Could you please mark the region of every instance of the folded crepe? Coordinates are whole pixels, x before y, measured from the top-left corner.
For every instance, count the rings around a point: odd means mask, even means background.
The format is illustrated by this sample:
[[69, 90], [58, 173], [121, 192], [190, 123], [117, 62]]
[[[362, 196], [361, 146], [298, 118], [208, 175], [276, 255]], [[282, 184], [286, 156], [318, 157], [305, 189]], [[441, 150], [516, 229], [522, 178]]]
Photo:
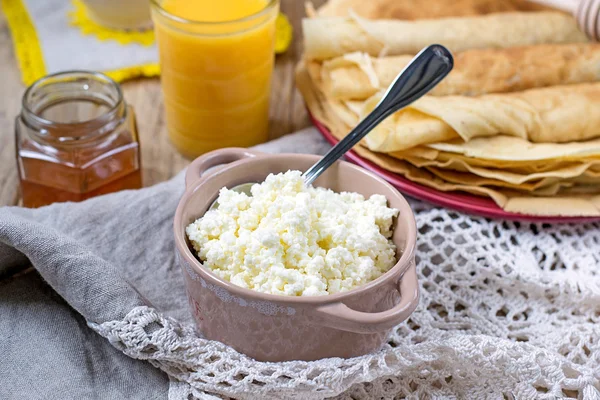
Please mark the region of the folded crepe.
[[[531, 174], [541, 171], [550, 171], [554, 168], [557, 172], [537, 176], [538, 180], [547, 179], [540, 188], [525, 186], [519, 191], [519, 184], [528, 182], [521, 177], [501, 173], [490, 176], [483, 176], [491, 186], [481, 185], [482, 181], [464, 174], [457, 175], [435, 169], [420, 168], [403, 159], [371, 151], [361, 145], [355, 146], [353, 150], [360, 156], [387, 170], [401, 175], [414, 182], [442, 191], [460, 191], [491, 198], [502, 208], [507, 211], [532, 215], [561, 216], [600, 216], [600, 190], [598, 186], [600, 179], [600, 139], [577, 143], [551, 144], [534, 144], [518, 137], [497, 136], [477, 138], [465, 143], [461, 140], [455, 140], [448, 143], [437, 143], [413, 148], [409, 151], [393, 153], [398, 157], [411, 155], [431, 160], [467, 160], [466, 165], [495, 168], [508, 167], [522, 169]], [[296, 82], [311, 112], [316, 119], [325, 123], [335, 137], [341, 140], [351, 128], [340, 120], [314, 84], [304, 64], [299, 63], [296, 73]], [[511, 187], [500, 187], [495, 180], [516, 183]], [[562, 173], [565, 177], [565, 182], [551, 180], [546, 178], [560, 178]], [[570, 177], [585, 169], [583, 175]], [[440, 174], [457, 182], [453, 182], [443, 179]], [[591, 166], [581, 165], [589, 162]]]
[[478, 15], [501, 12], [518, 11], [538, 11], [551, 10], [551, 8], [532, 2], [521, 0], [455, 0], [451, 1], [445, 0], [428, 0], [425, 7], [416, 6], [415, 0], [329, 0], [309, 16], [348, 16], [351, 11], [362, 17], [370, 19], [381, 19], [381, 18], [410, 20], [415, 19], [449, 17], [457, 16]]
[[[600, 43], [582, 43], [580, 44], [558, 44], [527, 46], [504, 49], [474, 49], [454, 54], [454, 67], [450, 74], [428, 94], [434, 96], [457, 95], [471, 96], [494, 93], [513, 92], [534, 88], [565, 84], [592, 82], [600, 80]], [[405, 55], [377, 58], [361, 52], [354, 52], [325, 61], [321, 65], [317, 64], [326, 96], [340, 100], [363, 100], [388, 87], [397, 75], [412, 60], [413, 56]]]
[[490, 14], [479, 16], [458, 17], [409, 21], [397, 20], [368, 20], [355, 15], [350, 17], [324, 17], [303, 19], [303, 27], [306, 58], [321, 60], [341, 56], [350, 52], [361, 51], [374, 56], [414, 54], [434, 42], [447, 46], [453, 53], [475, 48], [504, 48], [540, 44], [574, 43], [587, 42], [586, 36], [580, 31], [574, 18], [562, 12], [519, 12]]
[[[566, 181], [566, 180], [584, 175], [592, 166], [591, 162], [575, 163], [543, 171], [530, 172], [525, 170], [514, 169], [510, 170], [485, 167], [480, 167], [474, 166], [460, 159], [451, 159], [444, 162], [436, 160], [429, 160], [417, 157], [407, 156], [402, 159], [419, 168], [434, 168], [437, 170], [447, 170], [470, 174], [470, 175], [518, 186], [533, 182], [536, 187], [544, 186], [547, 182]], [[499, 182], [495, 185], [501, 185]], [[597, 163], [600, 164], [600, 159]]]
[[487, 178], [463, 172], [433, 167], [419, 168], [426, 170], [448, 183], [459, 184], [463, 185], [490, 188], [495, 190], [508, 189], [512, 189], [526, 195], [545, 196], [558, 194], [562, 188], [570, 188], [575, 184], [567, 179], [546, 178], [540, 179], [530, 182], [521, 183], [517, 184], [491, 178]]
[[[415, 147], [406, 151], [386, 153], [395, 158], [406, 159], [413, 157], [424, 161], [433, 161], [443, 164], [456, 161], [467, 164], [472, 167], [492, 168], [522, 174], [530, 174], [551, 171], [572, 166], [576, 164], [587, 163], [591, 164], [590, 168], [596, 168], [600, 163], [600, 143], [594, 145], [596, 139], [579, 144], [586, 148], [597, 146], [595, 151], [591, 149], [591, 155], [580, 155], [576, 153], [570, 156], [551, 158], [559, 150], [561, 155], [566, 153], [562, 148], [571, 144], [541, 144], [523, 143], [521, 139], [502, 136], [489, 138], [473, 139], [484, 141], [488, 148], [487, 152], [492, 157], [496, 157], [493, 146], [505, 153], [504, 147], [513, 149], [514, 160], [487, 158], [476, 158], [465, 156], [459, 152], [454, 153], [436, 150], [430, 147], [438, 144]], [[496, 140], [506, 138], [521, 142], [510, 145], [510, 142], [500, 142]], [[548, 154], [543, 154], [538, 146], [546, 147]], [[457, 151], [465, 142], [457, 141]]]
[[[566, 167], [578, 162], [590, 163], [594, 166], [600, 159], [600, 138], [578, 142], [556, 143], [533, 143], [520, 137], [501, 135], [487, 137], [477, 137], [465, 142], [460, 138], [442, 142], [433, 142], [406, 150], [389, 152], [391, 156], [402, 159], [410, 156], [431, 160], [437, 160], [444, 162], [451, 160], [461, 160], [473, 166], [496, 168], [525, 168], [532, 173], [546, 171], [556, 168]], [[297, 67], [296, 76], [296, 83], [303, 96], [310, 111], [315, 118], [326, 125], [329, 130], [338, 138], [343, 138], [358, 120], [358, 118], [347, 123], [344, 118], [340, 118], [338, 111], [324, 96], [309, 74], [305, 63], [301, 62]], [[348, 108], [347, 113], [353, 113]]]
[[[367, 145], [372, 151], [390, 152], [408, 149], [417, 145], [448, 141], [457, 138], [467, 141], [477, 137], [487, 137], [501, 135], [513, 136], [535, 143], [562, 143], [586, 140], [600, 136], [600, 82], [591, 84], [563, 85], [510, 93], [487, 95], [478, 97], [456, 96], [425, 96], [405, 109], [392, 115], [375, 128], [364, 140]], [[376, 95], [365, 102], [359, 119], [372, 110], [382, 95]]]
[[579, 161], [584, 162], [600, 160], [600, 138], [580, 142], [558, 143], [532, 143], [521, 138], [499, 135], [501, 136], [475, 138], [466, 142], [459, 140], [428, 144], [428, 148], [448, 154], [452, 153], [465, 156], [472, 160], [494, 160], [494, 162], [519, 162], [530, 163], [535, 162], [548, 163], [554, 161]]
[[[529, 142], [546, 143], [562, 143], [586, 140], [600, 136], [600, 83], [554, 86], [511, 93], [493, 94], [476, 97], [460, 96], [425, 96], [401, 111], [395, 113], [378, 125], [363, 141], [373, 151], [388, 153], [410, 149], [417, 146], [460, 139], [467, 141], [477, 137], [487, 137], [501, 135], [519, 137]], [[331, 124], [337, 119], [349, 129], [354, 126], [376, 106], [384, 92], [380, 92], [365, 101], [340, 101], [326, 96], [316, 62], [310, 62], [303, 67], [309, 72], [308, 84], [319, 98], [312, 101], [307, 101], [309, 108], [321, 103], [325, 104], [326, 109], [324, 122]]]
[[473, 185], [474, 184], [449, 182], [426, 169], [416, 167], [406, 161], [393, 158], [383, 154], [373, 152], [359, 145], [352, 148], [358, 155], [389, 171], [399, 174], [412, 181], [437, 190], [446, 192], [455, 191], [464, 192], [481, 196], [490, 197], [499, 207], [509, 212], [530, 215], [557, 216], [600, 216], [600, 191], [597, 184], [585, 185], [577, 187], [560, 188], [554, 193], [555, 187], [550, 187], [550, 194], [546, 189], [536, 192], [525, 192], [509, 188], [503, 188]]

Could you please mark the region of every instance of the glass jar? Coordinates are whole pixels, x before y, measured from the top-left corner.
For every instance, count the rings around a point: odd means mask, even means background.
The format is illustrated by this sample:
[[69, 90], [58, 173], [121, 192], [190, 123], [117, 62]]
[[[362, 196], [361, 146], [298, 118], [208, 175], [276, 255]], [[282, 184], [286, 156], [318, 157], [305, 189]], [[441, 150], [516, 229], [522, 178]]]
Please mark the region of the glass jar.
[[23, 96], [21, 113], [16, 120], [16, 155], [24, 207], [39, 207], [56, 202], [79, 201], [92, 197], [125, 189], [141, 188], [141, 171], [140, 148], [133, 108], [126, 105], [119, 85], [107, 76], [99, 73], [83, 71], [69, 71], [55, 74], [42, 78], [30, 86]]
[[149, 0], [83, 0], [88, 16], [97, 23], [109, 29], [122, 30], [143, 30], [150, 29], [152, 25], [150, 14]]

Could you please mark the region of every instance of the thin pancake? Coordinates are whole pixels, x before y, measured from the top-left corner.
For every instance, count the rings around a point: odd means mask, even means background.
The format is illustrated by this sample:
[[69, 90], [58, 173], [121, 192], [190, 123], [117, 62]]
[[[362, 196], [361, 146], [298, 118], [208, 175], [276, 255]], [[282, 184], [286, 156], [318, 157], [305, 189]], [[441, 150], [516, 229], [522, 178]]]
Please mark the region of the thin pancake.
[[348, 16], [351, 11], [365, 18], [372, 19], [379, 19], [384, 18], [409, 20], [429, 18], [482, 15], [492, 13], [518, 11], [549, 11], [554, 9], [533, 2], [521, 0], [455, 0], [451, 1], [445, 0], [428, 0], [425, 7], [417, 7], [414, 0], [330, 0], [316, 10], [315, 16]]
[[[555, 86], [528, 90], [520, 92], [486, 95], [477, 97], [457, 96], [424, 96], [408, 107], [390, 116], [373, 130], [366, 139], [367, 146], [373, 151], [388, 152], [403, 150], [425, 144], [448, 141], [456, 137], [468, 141], [478, 137], [503, 135], [512, 136], [537, 143], [562, 143], [586, 140], [600, 136], [600, 83], [587, 83], [583, 84]], [[365, 115], [373, 109], [382, 96], [376, 95], [366, 101], [361, 117]]]
[[[454, 54], [454, 67], [451, 73], [428, 94], [436, 96], [456, 95], [473, 96], [494, 93], [513, 92], [549, 86], [600, 81], [600, 43], [582, 43], [580, 44], [548, 44], [500, 49], [474, 49]], [[329, 97], [340, 100], [356, 99], [364, 100], [389, 86], [397, 75], [414, 58], [409, 55], [392, 56], [379, 58], [360, 52], [353, 52], [324, 62], [319, 66], [325, 94]]]
[[302, 21], [304, 37], [305, 58], [310, 59], [324, 60], [355, 51], [365, 52], [373, 56], [415, 54], [432, 43], [438, 43], [444, 45], [454, 52], [477, 48], [505, 48], [540, 44], [577, 43], [588, 42], [587, 37], [579, 29], [576, 22], [571, 16], [558, 12], [537, 12], [523, 13], [515, 12], [490, 14], [479, 16], [458, 17], [409, 21], [380, 19], [370, 20], [356, 16], [350, 17], [328, 17], [306, 18]]

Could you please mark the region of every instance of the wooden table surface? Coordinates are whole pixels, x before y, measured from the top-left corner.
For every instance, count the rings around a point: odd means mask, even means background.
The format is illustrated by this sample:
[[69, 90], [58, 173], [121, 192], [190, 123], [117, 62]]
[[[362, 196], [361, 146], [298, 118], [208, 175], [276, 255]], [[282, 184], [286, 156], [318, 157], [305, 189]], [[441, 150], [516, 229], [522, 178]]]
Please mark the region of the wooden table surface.
[[[142, 151], [144, 185], [148, 186], [168, 179], [185, 167], [190, 162], [178, 154], [169, 142], [167, 135], [159, 79], [141, 79], [122, 83], [126, 100], [136, 111]], [[19, 204], [20, 199], [14, 149], [14, 120], [20, 110], [21, 98], [25, 88], [21, 82], [20, 75], [14, 55], [9, 31], [4, 14], [0, 13], [0, 206]], [[286, 53], [277, 56], [272, 87], [270, 114], [270, 138], [276, 138], [310, 125], [302, 99], [294, 85], [294, 67], [302, 53], [300, 22], [304, 14], [304, 2], [297, 0], [281, 0], [281, 9], [288, 17], [294, 28], [294, 41]], [[322, 4], [324, 0], [312, 1], [316, 5]]]

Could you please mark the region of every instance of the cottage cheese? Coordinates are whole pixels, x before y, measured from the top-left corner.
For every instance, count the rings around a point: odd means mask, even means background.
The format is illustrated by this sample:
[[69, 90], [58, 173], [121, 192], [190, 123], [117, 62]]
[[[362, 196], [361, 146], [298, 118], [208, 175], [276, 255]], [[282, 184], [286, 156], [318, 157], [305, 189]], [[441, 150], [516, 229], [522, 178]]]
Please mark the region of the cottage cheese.
[[387, 207], [387, 201], [383, 195], [374, 195], [367, 199], [356, 193], [336, 193], [324, 188], [305, 187], [300, 171], [289, 171], [276, 175], [270, 174], [263, 183], [254, 185], [251, 190], [252, 197], [223, 188], [218, 197], [219, 206], [188, 226], [186, 232], [203, 265], [221, 278], [239, 286], [266, 293], [295, 296], [316, 296], [346, 291], [376, 279], [396, 264], [395, 247], [390, 239], [393, 220], [398, 214], [398, 210]]

